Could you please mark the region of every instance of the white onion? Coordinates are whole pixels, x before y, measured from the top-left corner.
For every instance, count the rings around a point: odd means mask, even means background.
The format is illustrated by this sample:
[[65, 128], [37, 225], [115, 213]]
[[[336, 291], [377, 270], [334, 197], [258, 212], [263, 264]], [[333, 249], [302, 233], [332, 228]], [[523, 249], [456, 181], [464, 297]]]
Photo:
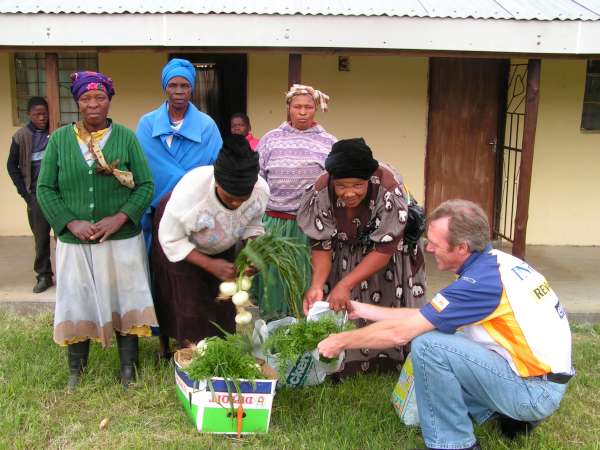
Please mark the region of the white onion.
[[198, 354], [202, 356], [205, 352], [207, 347], [207, 342], [205, 338], [197, 343], [196, 350]]
[[252, 319], [252, 314], [248, 311], [242, 308], [240, 308], [239, 310], [238, 308], [238, 313], [235, 317], [235, 322], [240, 325], [249, 324]]
[[252, 286], [252, 277], [242, 276], [240, 280], [240, 286], [241, 290], [246, 291], [248, 291]]
[[231, 281], [225, 281], [227, 282], [222, 282], [219, 287], [220, 293], [222, 296], [226, 297], [230, 297], [234, 295], [237, 291], [237, 287], [235, 282]]
[[232, 301], [235, 306], [241, 307], [246, 306], [250, 304], [249, 300], [249, 296], [247, 292], [245, 291], [237, 291], [232, 297]]

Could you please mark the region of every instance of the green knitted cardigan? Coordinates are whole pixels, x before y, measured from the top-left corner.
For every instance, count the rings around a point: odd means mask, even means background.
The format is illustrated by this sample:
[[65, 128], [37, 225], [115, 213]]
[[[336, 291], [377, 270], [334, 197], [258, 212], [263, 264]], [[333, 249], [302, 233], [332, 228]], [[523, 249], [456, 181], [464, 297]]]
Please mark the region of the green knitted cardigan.
[[135, 184], [133, 190], [121, 185], [113, 175], [96, 173], [96, 162], [89, 167], [83, 156], [72, 125], [67, 125], [57, 129], [51, 136], [42, 163], [37, 186], [37, 199], [43, 212], [54, 231], [61, 241], [67, 243], [96, 243], [79, 241], [67, 228], [67, 224], [74, 220], [84, 220], [94, 223], [108, 216], [114, 215], [120, 211], [126, 214], [130, 219], [108, 239], [126, 239], [141, 233], [140, 220], [151, 201], [153, 190], [152, 176], [144, 154], [134, 133], [124, 126], [113, 123], [111, 133], [102, 150], [106, 160], [110, 164], [118, 160], [118, 169], [132, 171]]

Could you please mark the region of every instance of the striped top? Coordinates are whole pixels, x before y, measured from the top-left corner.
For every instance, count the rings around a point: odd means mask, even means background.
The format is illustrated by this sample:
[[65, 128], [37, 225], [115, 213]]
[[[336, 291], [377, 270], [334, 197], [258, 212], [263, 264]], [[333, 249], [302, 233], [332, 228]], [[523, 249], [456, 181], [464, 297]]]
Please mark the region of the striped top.
[[298, 130], [285, 121], [277, 128], [270, 131], [261, 138], [257, 148], [260, 160], [260, 174], [268, 183], [271, 194], [267, 206], [267, 210], [290, 213], [295, 214], [300, 204], [300, 199], [306, 189], [310, 187], [323, 172], [325, 160], [337, 139], [318, 124], [306, 130]]
[[61, 241], [67, 243], [82, 243], [65, 227], [73, 220], [85, 220], [93, 223], [119, 212], [124, 212], [130, 219], [115, 233], [108, 239], [125, 239], [137, 235], [141, 230], [139, 223], [142, 215], [150, 203], [153, 191], [152, 177], [144, 154], [133, 132], [121, 125], [113, 123], [111, 133], [103, 148], [103, 153], [108, 163], [119, 161], [117, 168], [133, 172], [135, 186], [132, 190], [120, 184], [114, 176], [96, 173], [96, 163], [89, 167], [83, 156], [72, 125], [67, 125], [60, 128], [51, 135], [42, 163], [37, 189], [37, 199], [48, 221]]
[[461, 329], [467, 337], [497, 353], [507, 361], [515, 373], [523, 377], [538, 376], [549, 373], [572, 373], [571, 360], [571, 334], [566, 314], [558, 298], [544, 277], [523, 261], [503, 252], [493, 249], [489, 244], [483, 252], [474, 252], [458, 271], [458, 279], [438, 293], [431, 302], [421, 309], [421, 313], [440, 331], [448, 333]]

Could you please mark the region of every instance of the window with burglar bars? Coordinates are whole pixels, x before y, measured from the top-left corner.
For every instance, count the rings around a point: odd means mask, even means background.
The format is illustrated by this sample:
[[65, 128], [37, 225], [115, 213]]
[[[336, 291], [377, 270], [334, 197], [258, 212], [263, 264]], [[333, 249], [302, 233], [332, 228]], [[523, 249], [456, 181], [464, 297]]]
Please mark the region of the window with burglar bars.
[[600, 131], [600, 60], [589, 60], [587, 66], [587, 72], [585, 89], [582, 115], [581, 126], [581, 130], [592, 131]]
[[[45, 53], [26, 52], [26, 53], [16, 53], [14, 57], [16, 92], [16, 116], [20, 125], [28, 122], [27, 111], [27, 102], [31, 96], [46, 96]], [[97, 71], [98, 67], [97, 53], [89, 52], [64, 52], [58, 54], [59, 99], [60, 103], [60, 124], [66, 124], [78, 120], [79, 116], [77, 106], [73, 100], [70, 90], [70, 74], [76, 71], [88, 70]]]

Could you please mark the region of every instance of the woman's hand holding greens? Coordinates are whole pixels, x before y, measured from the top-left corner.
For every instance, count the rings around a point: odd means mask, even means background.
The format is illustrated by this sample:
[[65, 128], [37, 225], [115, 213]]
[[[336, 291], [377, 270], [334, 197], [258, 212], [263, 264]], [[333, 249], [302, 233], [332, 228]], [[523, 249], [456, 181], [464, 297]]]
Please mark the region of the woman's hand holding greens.
[[233, 263], [223, 259], [213, 258], [210, 264], [206, 269], [208, 271], [220, 280], [224, 281], [227, 280], [232, 280], [236, 278], [236, 271], [235, 267]]
[[307, 315], [309, 310], [315, 302], [323, 300], [323, 291], [322, 287], [311, 286], [305, 293], [304, 297], [303, 306], [303, 310], [305, 315]]
[[328, 295], [328, 300], [330, 304], [330, 308], [337, 312], [344, 310], [352, 311], [352, 305], [350, 302], [351, 291], [351, 287], [347, 286], [344, 282], [344, 280], [341, 280]]

